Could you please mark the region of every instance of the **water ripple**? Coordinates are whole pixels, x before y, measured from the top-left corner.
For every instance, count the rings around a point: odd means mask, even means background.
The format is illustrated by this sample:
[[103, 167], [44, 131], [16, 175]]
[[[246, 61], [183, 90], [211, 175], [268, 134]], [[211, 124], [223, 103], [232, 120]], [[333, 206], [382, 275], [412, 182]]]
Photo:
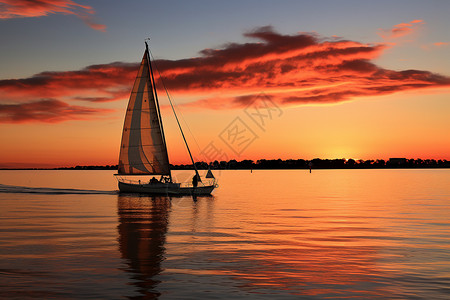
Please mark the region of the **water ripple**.
[[110, 195], [117, 194], [117, 191], [90, 190], [78, 189], [51, 188], [45, 187], [28, 187], [22, 186], [6, 185], [0, 184], [0, 193], [16, 193], [39, 194], [50, 194], [48, 195], [55, 194], [108, 194]]

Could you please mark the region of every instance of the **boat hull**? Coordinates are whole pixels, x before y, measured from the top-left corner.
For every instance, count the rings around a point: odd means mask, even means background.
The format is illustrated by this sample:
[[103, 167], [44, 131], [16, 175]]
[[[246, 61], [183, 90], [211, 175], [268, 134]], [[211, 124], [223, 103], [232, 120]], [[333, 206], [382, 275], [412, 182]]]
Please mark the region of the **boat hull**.
[[215, 188], [215, 184], [211, 185], [194, 187], [191, 186], [187, 187], [183, 187], [178, 183], [168, 183], [146, 184], [142, 184], [128, 183], [119, 181], [118, 185], [120, 192], [129, 193], [139, 193], [155, 195], [210, 195]]

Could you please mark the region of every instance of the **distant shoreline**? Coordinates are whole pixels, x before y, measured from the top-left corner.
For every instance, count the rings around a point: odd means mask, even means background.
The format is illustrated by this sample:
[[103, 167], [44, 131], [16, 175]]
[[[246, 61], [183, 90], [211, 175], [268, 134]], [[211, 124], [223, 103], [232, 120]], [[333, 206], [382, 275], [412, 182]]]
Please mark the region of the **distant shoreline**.
[[[300, 169], [393, 169], [425, 169], [450, 168], [450, 161], [445, 160], [423, 159], [390, 158], [389, 160], [365, 160], [343, 159], [316, 159], [310, 160], [299, 159], [295, 160], [291, 159], [285, 160], [278, 159], [274, 160], [269, 160], [263, 159], [255, 161], [249, 160], [238, 161], [234, 160], [226, 161], [215, 161], [210, 163], [202, 162], [196, 162], [197, 169], [202, 170], [212, 169], [213, 170], [262, 170], [266, 169], [271, 170]], [[82, 166], [66, 167], [44, 168], [0, 168], [0, 170], [117, 170], [118, 165], [107, 165], [103, 166]], [[171, 170], [193, 170], [193, 164], [181, 165], [171, 165]]]

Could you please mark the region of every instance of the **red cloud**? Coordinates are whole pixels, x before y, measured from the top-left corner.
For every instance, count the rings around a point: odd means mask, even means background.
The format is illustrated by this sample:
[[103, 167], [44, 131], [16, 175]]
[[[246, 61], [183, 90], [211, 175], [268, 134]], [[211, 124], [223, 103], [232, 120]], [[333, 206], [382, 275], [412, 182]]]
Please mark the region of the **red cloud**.
[[[381, 45], [369, 45], [345, 40], [335, 41], [321, 41], [311, 34], [283, 35], [276, 33], [269, 27], [263, 27], [253, 32], [244, 34], [248, 37], [261, 39], [262, 42], [239, 44], [228, 44], [222, 49], [206, 49], [201, 51], [202, 57], [173, 61], [157, 61], [158, 66], [162, 69], [171, 89], [188, 91], [208, 89], [251, 89], [293, 87], [306, 87], [317, 83], [316, 79], [325, 78], [324, 83], [328, 82], [333, 72], [337, 72], [338, 68], [346, 69], [349, 73], [358, 73], [362, 71], [350, 65], [357, 60], [362, 64], [367, 60], [377, 57], [385, 47]], [[320, 78], [310, 78], [319, 74]], [[330, 74], [330, 76], [324, 76], [324, 72]]]
[[[233, 109], [247, 106], [258, 95], [263, 92], [279, 105], [289, 105], [333, 103], [352, 100], [357, 97], [363, 97], [390, 94], [403, 91], [441, 87], [450, 87], [450, 78], [427, 71], [413, 70], [396, 71], [381, 68], [371, 61], [381, 55], [386, 46], [379, 44], [367, 44], [340, 39], [325, 39], [312, 34], [302, 33], [287, 35], [277, 33], [270, 27], [262, 27], [244, 35], [258, 41], [243, 43], [230, 43], [218, 49], [206, 49], [201, 51], [199, 57], [177, 60], [157, 60], [156, 64], [165, 77], [165, 84], [173, 95], [177, 94], [176, 99], [188, 96], [199, 100], [178, 104], [190, 107], [217, 109]], [[5, 103], [30, 103], [31, 99], [52, 98], [62, 102], [75, 101], [90, 101], [102, 106], [102, 102], [127, 99], [139, 64], [117, 63], [90, 66], [78, 71], [56, 72], [43, 72], [29, 78], [8, 80], [0, 80], [0, 98]]]
[[410, 34], [416, 31], [420, 26], [426, 23], [422, 20], [414, 20], [409, 23], [401, 23], [394, 26], [393, 28], [389, 29], [379, 29], [378, 34], [383, 38], [389, 40], [399, 38]]
[[[311, 103], [333, 103], [350, 100], [359, 96], [374, 96], [415, 89], [450, 86], [450, 78], [429, 72], [417, 70], [396, 71], [383, 69], [370, 61], [379, 56], [386, 47], [379, 44], [364, 44], [352, 41], [321, 39], [311, 34], [284, 35], [274, 32], [271, 27], [263, 27], [244, 35], [262, 42], [238, 44], [229, 44], [220, 49], [207, 49], [202, 51], [200, 57], [175, 61], [157, 61], [158, 65], [163, 71], [169, 90], [200, 95], [213, 94], [217, 97], [208, 96], [184, 106], [217, 109], [242, 107], [248, 105], [250, 98], [263, 92], [271, 96], [273, 100], [282, 105], [291, 105]], [[417, 24], [424, 23], [418, 20], [410, 23]]]
[[136, 75], [138, 64], [122, 63], [117, 62], [103, 65], [93, 65], [78, 71], [54, 72], [43, 72], [35, 75], [29, 78], [22, 79], [0, 80], [0, 97], [5, 100], [17, 102], [23, 101], [27, 101], [31, 98], [62, 98], [70, 100], [81, 100], [95, 102], [103, 102], [116, 100], [126, 98], [129, 93], [130, 88]]
[[112, 111], [108, 109], [97, 109], [78, 106], [73, 106], [61, 101], [52, 99], [46, 99], [33, 102], [18, 104], [0, 104], [0, 122], [5, 123], [17, 123], [34, 122], [38, 121], [40, 122], [55, 123], [70, 120], [80, 120], [87, 119], [92, 115], [97, 115], [100, 113], [107, 113]]
[[29, 17], [37, 17], [46, 16], [50, 14], [55, 14], [59, 13], [71, 15], [75, 15], [81, 18], [87, 25], [96, 30], [105, 31], [106, 26], [101, 24], [95, 23], [91, 17], [95, 13], [92, 7], [86, 5], [82, 5], [70, 0], [0, 0], [0, 19], [5, 19]]
[[20, 79], [0, 80], [0, 97], [2, 104], [0, 104], [0, 122], [6, 123], [31, 122], [50, 122], [50, 123], [91, 118], [97, 114], [111, 113], [114, 110], [99, 108], [90, 108], [67, 103], [77, 101], [99, 103], [127, 99], [139, 64], [121, 63], [113, 63], [102, 65], [93, 65], [77, 71], [55, 72], [43, 72], [28, 78]]

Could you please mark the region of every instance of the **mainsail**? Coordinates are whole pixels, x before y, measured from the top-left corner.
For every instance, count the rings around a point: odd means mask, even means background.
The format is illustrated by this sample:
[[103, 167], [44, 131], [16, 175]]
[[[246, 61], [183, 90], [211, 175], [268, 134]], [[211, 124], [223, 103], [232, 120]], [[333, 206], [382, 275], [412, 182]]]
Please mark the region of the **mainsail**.
[[170, 176], [169, 160], [160, 117], [159, 108], [156, 102], [156, 90], [154, 82], [150, 72], [150, 65], [148, 49], [146, 49], [130, 96], [123, 129], [119, 158], [118, 174], [125, 175], [138, 174], [147, 175], [157, 174]]

